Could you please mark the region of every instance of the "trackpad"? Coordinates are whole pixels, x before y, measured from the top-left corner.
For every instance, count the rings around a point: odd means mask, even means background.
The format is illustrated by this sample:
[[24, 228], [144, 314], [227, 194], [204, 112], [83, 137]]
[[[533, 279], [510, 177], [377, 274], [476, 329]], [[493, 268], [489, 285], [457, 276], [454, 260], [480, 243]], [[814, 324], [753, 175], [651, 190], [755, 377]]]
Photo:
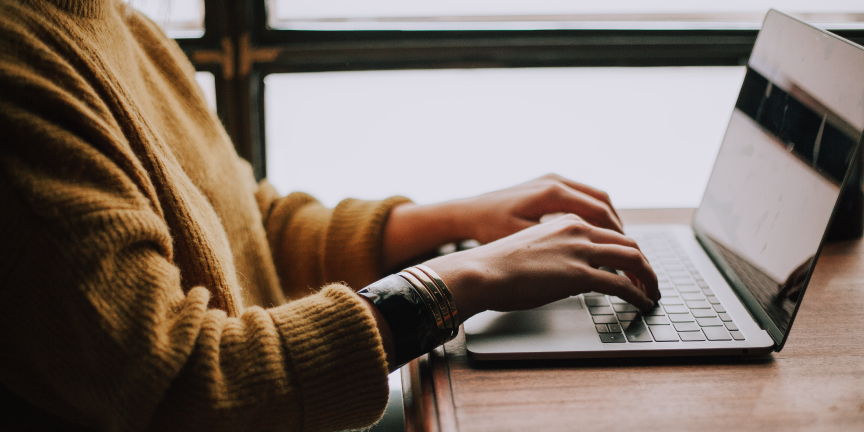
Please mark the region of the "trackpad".
[[528, 352], [552, 352], [576, 350], [581, 340], [587, 342], [597, 340], [596, 332], [591, 324], [590, 315], [583, 309], [579, 298], [566, 299], [534, 310], [510, 312], [483, 312], [464, 323], [468, 350], [475, 353]]

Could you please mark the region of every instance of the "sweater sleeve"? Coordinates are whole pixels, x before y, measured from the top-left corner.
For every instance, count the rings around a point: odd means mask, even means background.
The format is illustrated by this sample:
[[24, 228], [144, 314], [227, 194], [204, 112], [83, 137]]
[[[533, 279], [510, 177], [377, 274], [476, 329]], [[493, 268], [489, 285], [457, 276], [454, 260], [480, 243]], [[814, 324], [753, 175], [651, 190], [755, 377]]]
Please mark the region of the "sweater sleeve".
[[[0, 379], [6, 387], [43, 409], [80, 424], [101, 430], [334, 430], [370, 425], [380, 414], [387, 401], [386, 361], [374, 320], [354, 292], [343, 286], [331, 285], [316, 294], [271, 309], [250, 307], [236, 317], [209, 306], [212, 292], [205, 287], [183, 288], [182, 276], [172, 261], [172, 238], [161, 216], [135, 198], [132, 188], [105, 189], [86, 182], [116, 174], [87, 162], [86, 158], [100, 156], [80, 146], [81, 155], [62, 160], [54, 155], [55, 163], [73, 163], [89, 172], [78, 180], [43, 173], [5, 151], [0, 156], [3, 176], [0, 189], [4, 217], [0, 219], [0, 239], [4, 239], [0, 268], [4, 312], [0, 314], [0, 338], [4, 347], [0, 362]], [[75, 214], [71, 209], [79, 206], [98, 209]]]
[[[134, 144], [127, 141], [116, 119], [88, 86], [86, 79], [76, 79], [71, 66], [52, 54], [65, 47], [28, 46], [24, 39], [0, 45], [0, 123], [4, 137], [0, 150], [0, 306], [0, 383], [29, 403], [69, 421], [99, 430], [233, 430], [335, 430], [367, 426], [380, 416], [388, 398], [386, 361], [374, 320], [356, 294], [344, 286], [331, 285], [311, 296], [268, 309], [252, 307], [229, 314], [213, 302], [219, 287], [191, 283], [175, 263], [183, 258], [174, 244], [179, 234], [190, 237], [190, 225], [169, 225], [147, 169], [129, 155]], [[35, 57], [28, 63], [14, 57], [23, 52]], [[28, 69], [27, 64], [40, 64], [41, 70]]]
[[333, 209], [326, 208], [308, 194], [297, 192], [281, 198], [272, 186], [266, 180], [261, 182], [256, 196], [263, 216], [268, 239], [282, 287], [288, 298], [298, 298], [309, 294], [325, 283], [343, 282], [352, 287], [363, 287], [381, 278], [383, 229], [392, 208], [410, 202], [407, 198], [396, 196], [382, 201], [344, 200]]

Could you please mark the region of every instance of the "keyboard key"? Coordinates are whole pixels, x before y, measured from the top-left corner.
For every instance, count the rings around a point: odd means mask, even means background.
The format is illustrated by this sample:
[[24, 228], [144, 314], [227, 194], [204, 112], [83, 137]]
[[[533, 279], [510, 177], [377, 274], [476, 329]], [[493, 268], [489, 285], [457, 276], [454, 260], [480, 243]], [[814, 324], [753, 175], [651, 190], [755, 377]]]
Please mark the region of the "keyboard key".
[[732, 320], [728, 313], [719, 313], [718, 315], [721, 321], [727, 322], [732, 321]]
[[715, 306], [714, 304], [714, 310], [719, 313], [723, 313], [727, 312], [725, 308], [721, 305], [720, 304], [716, 304]]
[[740, 331], [730, 331], [730, 335], [732, 336], [734, 340], [745, 340], [744, 336], [743, 335]]
[[589, 311], [591, 315], [609, 315], [613, 314], [613, 311], [611, 307], [605, 306], [607, 307], [589, 307]]
[[666, 297], [676, 297], [680, 294], [673, 288], [669, 288], [671, 289], [660, 289], [661, 298]]
[[683, 278], [673, 278], [675, 277], [671, 278], [673, 284], [677, 286], [684, 285], [694, 285], [695, 287], [695, 282], [690, 278], [689, 277]]
[[637, 312], [638, 310], [636, 307], [630, 304], [616, 304], [612, 306], [616, 313], [617, 312]]
[[687, 307], [683, 305], [664, 305], [663, 307], [667, 313], [685, 313], [689, 311]]
[[713, 296], [707, 296], [707, 301], [710, 303], [715, 305], [719, 305], [720, 304], [720, 300], [717, 297]]
[[708, 340], [715, 341], [724, 341], [733, 340], [729, 333], [725, 328], [721, 327], [706, 327], [702, 329]]
[[706, 288], [702, 290], [704, 295], [709, 296], [715, 296], [715, 295], [711, 289], [708, 289]]
[[681, 293], [697, 293], [700, 291], [697, 287], [693, 286], [677, 286], [677, 291]]
[[682, 341], [688, 342], [691, 341], [704, 341], [705, 339], [701, 331], [695, 331], [693, 332], [679, 332], [678, 334]]
[[614, 315], [602, 315], [600, 316], [594, 316], [592, 317], [595, 324], [617, 324], [617, 320]]
[[686, 304], [690, 309], [712, 309], [711, 304], [706, 301], [702, 300], [700, 301], [687, 301]]
[[595, 324], [595, 329], [596, 329], [598, 333], [606, 333], [610, 332], [606, 324]]
[[637, 312], [628, 312], [624, 313], [620, 313], [617, 315], [620, 322], [621, 321], [641, 321], [641, 315]]
[[625, 334], [629, 342], [653, 342], [653, 339], [650, 334], [644, 323], [640, 322], [630, 322], [625, 325], [623, 325]]
[[673, 324], [674, 328], [679, 332], [698, 331], [700, 330], [700, 328], [696, 323], [692, 322], [689, 322], [685, 323], [677, 323]]
[[603, 334], [599, 334], [602, 343], [625, 343], [626, 341], [623, 334], [619, 333], [607, 333]]
[[622, 329], [620, 325], [618, 324], [607, 324], [607, 326], [610, 332], [617, 333], [621, 333], [622, 331]]
[[585, 302], [587, 306], [608, 306], [609, 304], [605, 297], [585, 297]]
[[662, 281], [658, 276], [658, 288], [661, 290], [668, 289], [672, 289], [675, 287], [671, 283], [667, 281]]
[[704, 300], [705, 297], [700, 293], [696, 292], [697, 293], [685, 293], [681, 294], [681, 298], [688, 301], [703, 300]]
[[669, 297], [664, 297], [660, 299], [660, 304], [665, 305], [684, 305], [683, 300], [679, 297], [675, 296], [671, 296]]
[[666, 324], [670, 324], [668, 317], [664, 316], [647, 316], [643, 318], [647, 324], [656, 325]]
[[628, 303], [624, 300], [618, 297], [610, 297], [609, 299], [612, 304], [625, 304]]
[[688, 313], [686, 314], [669, 314], [668, 316], [671, 322], [675, 323], [682, 322], [693, 322], [694, 318]]
[[717, 316], [715, 312], [713, 310], [709, 309], [692, 309], [691, 312], [695, 318], [713, 318]]
[[739, 329], [735, 323], [733, 322], [728, 322], [724, 323], [726, 327], [729, 331], [738, 331]]
[[650, 325], [649, 328], [653, 336], [655, 341], [660, 342], [675, 342], [679, 341], [677, 333], [671, 326], [667, 325]]
[[723, 326], [723, 322], [718, 318], [697, 318], [696, 320], [699, 325], [703, 327]]
[[697, 281], [697, 285], [701, 288], [704, 289], [709, 288], [709, 286], [707, 282], [703, 280], [701, 281]]

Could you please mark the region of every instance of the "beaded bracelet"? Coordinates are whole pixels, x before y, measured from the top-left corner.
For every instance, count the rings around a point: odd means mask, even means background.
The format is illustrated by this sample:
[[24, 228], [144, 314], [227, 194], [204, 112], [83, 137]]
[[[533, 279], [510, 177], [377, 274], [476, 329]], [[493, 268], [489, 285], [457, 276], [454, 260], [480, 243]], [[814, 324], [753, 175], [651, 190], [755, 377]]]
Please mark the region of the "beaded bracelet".
[[391, 331], [395, 350], [394, 359], [396, 369], [417, 357], [431, 351], [438, 346], [451, 340], [457, 335], [460, 323], [455, 303], [445, 283], [433, 270], [424, 265], [409, 268], [380, 280], [357, 292], [371, 301], [379, 311], [387, 323]]

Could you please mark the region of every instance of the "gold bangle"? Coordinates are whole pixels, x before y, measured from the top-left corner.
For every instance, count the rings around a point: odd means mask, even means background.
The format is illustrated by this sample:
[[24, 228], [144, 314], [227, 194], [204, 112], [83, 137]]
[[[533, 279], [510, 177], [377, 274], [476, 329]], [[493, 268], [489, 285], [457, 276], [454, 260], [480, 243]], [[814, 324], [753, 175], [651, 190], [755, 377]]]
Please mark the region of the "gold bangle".
[[445, 325], [447, 329], [452, 331], [454, 328], [452, 314], [444, 296], [443, 296], [435, 282], [424, 272], [414, 266], [403, 270], [412, 274], [424, 284], [436, 300], [441, 308], [440, 310], [444, 319]]
[[436, 324], [439, 330], [445, 330], [444, 321], [437, 303], [422, 283], [416, 277], [409, 273], [402, 271], [397, 274], [409, 282], [424, 300], [431, 311], [436, 322]]
[[444, 282], [436, 272], [427, 266], [422, 264], [415, 266], [415, 267], [427, 274], [439, 287], [447, 302], [452, 315], [452, 320], [457, 330], [461, 323], [458, 314], [455, 302], [449, 289]]

